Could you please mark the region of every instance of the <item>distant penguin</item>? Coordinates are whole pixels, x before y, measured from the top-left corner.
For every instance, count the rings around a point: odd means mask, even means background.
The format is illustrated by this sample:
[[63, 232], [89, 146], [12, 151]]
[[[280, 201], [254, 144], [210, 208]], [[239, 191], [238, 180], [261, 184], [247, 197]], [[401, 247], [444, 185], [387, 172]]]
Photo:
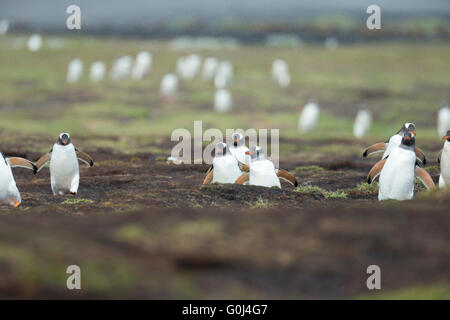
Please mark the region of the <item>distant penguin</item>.
[[178, 86], [178, 79], [176, 75], [172, 74], [166, 74], [163, 78], [160, 85], [160, 95], [161, 99], [166, 100], [175, 100], [177, 96]]
[[443, 138], [443, 140], [445, 140], [442, 150], [439, 156], [438, 162], [440, 163], [441, 175], [440, 173], [439, 186], [441, 187], [450, 186], [450, 130], [448, 130]]
[[90, 68], [90, 78], [92, 82], [100, 82], [104, 80], [106, 71], [106, 67], [104, 63], [101, 61], [97, 61], [93, 63], [92, 64]]
[[246, 153], [250, 150], [246, 147], [245, 143], [245, 139], [241, 133], [234, 133], [232, 136], [232, 144], [229, 149], [230, 153], [241, 163], [247, 165], [249, 164], [249, 158], [250, 158]]
[[216, 91], [214, 98], [214, 110], [218, 113], [225, 113], [231, 111], [232, 107], [232, 98], [231, 94], [228, 90], [224, 89], [220, 89]]
[[317, 125], [320, 112], [320, 109], [316, 99], [315, 98], [311, 98], [307, 104], [304, 107], [301, 113], [298, 124], [298, 129], [301, 131], [305, 132], [310, 131], [316, 128]]
[[217, 68], [219, 63], [217, 59], [213, 57], [209, 57], [205, 59], [203, 64], [202, 75], [203, 80], [208, 81], [212, 80], [214, 77], [216, 73]]
[[34, 34], [30, 36], [27, 42], [27, 47], [29, 51], [34, 52], [38, 51], [41, 49], [43, 42], [41, 35], [37, 34]]
[[438, 113], [438, 120], [437, 129], [439, 136], [443, 136], [446, 134], [447, 130], [450, 130], [450, 109], [446, 101], [442, 101], [441, 106], [441, 108]]
[[298, 183], [295, 177], [286, 171], [281, 169], [276, 169], [274, 165], [271, 161], [267, 159], [261, 148], [258, 146], [252, 146], [246, 154], [250, 156], [249, 171], [248, 173], [244, 173], [234, 182], [237, 184], [242, 184], [246, 182], [250, 185], [262, 186], [267, 187], [276, 187], [281, 188], [280, 179], [281, 178], [287, 181], [293, 185], [293, 186], [297, 187]]
[[218, 66], [217, 69], [214, 80], [215, 87], [218, 89], [222, 89], [227, 87], [231, 82], [233, 78], [233, 66], [230, 61], [221, 61]]
[[0, 21], [0, 36], [4, 35], [8, 32], [9, 26], [10, 25], [8, 20], [4, 19]]
[[50, 169], [51, 187], [54, 195], [59, 195], [61, 196], [70, 193], [76, 196], [79, 184], [79, 169], [78, 160], [79, 160], [91, 166], [95, 165], [90, 156], [83, 152], [76, 149], [70, 141], [70, 135], [67, 133], [61, 133], [58, 137], [57, 141], [49, 152], [44, 155], [37, 161], [36, 165], [38, 173], [49, 161], [50, 163]]
[[[363, 157], [366, 157], [372, 154], [383, 152], [383, 155], [380, 161], [377, 162], [372, 168], [368, 174], [373, 178], [367, 182], [370, 183], [378, 177], [385, 162], [384, 160], [388, 157], [391, 151], [396, 147], [400, 145], [402, 140], [405, 133], [412, 131], [415, 136], [416, 134], [416, 126], [412, 123], [404, 123], [402, 127], [395, 135], [391, 136], [389, 140], [385, 142], [380, 142], [373, 145], [367, 148], [363, 153]], [[420, 166], [424, 166], [426, 163], [426, 158], [422, 150], [416, 147], [415, 148], [415, 152], [418, 162]]]
[[22, 158], [16, 157], [4, 157], [2, 153], [0, 153], [0, 200], [4, 203], [15, 207], [19, 206], [21, 202], [21, 198], [20, 193], [16, 185], [15, 180], [13, 176], [11, 168], [16, 167], [21, 167], [26, 168], [32, 170], [36, 173], [37, 170], [35, 165], [30, 161]]
[[77, 82], [81, 79], [83, 72], [83, 63], [80, 59], [76, 58], [71, 60], [68, 65], [67, 76], [67, 82], [69, 83], [73, 83]]
[[151, 67], [152, 61], [152, 55], [146, 51], [142, 51], [137, 54], [131, 74], [132, 79], [135, 80], [141, 80], [149, 71]]
[[416, 165], [415, 142], [415, 135], [413, 131], [404, 132], [400, 146], [394, 147], [387, 158], [380, 174], [379, 191], [378, 198], [380, 201], [389, 199], [402, 200], [409, 200], [413, 198], [414, 194], [414, 181], [416, 176], [421, 180], [428, 189], [434, 188], [434, 183], [428, 172]]
[[113, 80], [122, 80], [127, 78], [130, 76], [131, 70], [133, 64], [133, 60], [132, 57], [128, 56], [123, 56], [119, 58], [114, 62], [110, 75]]
[[286, 61], [279, 59], [277, 59], [273, 61], [272, 68], [272, 79], [277, 82], [280, 87], [288, 87], [290, 83], [291, 80], [288, 66]]
[[192, 80], [199, 72], [201, 65], [201, 57], [196, 54], [192, 54], [185, 57], [182, 57], [177, 60], [177, 72], [180, 77], [185, 80]]
[[226, 143], [221, 142], [216, 145], [215, 156], [211, 167], [208, 171], [207, 175], [204, 180], [202, 184], [217, 183], [233, 183], [240, 177], [242, 173], [235, 157], [229, 152]]
[[370, 111], [365, 109], [361, 109], [363, 110], [359, 110], [356, 116], [353, 129], [354, 136], [358, 139], [362, 138], [363, 137], [367, 134], [370, 129], [372, 121], [372, 115]]

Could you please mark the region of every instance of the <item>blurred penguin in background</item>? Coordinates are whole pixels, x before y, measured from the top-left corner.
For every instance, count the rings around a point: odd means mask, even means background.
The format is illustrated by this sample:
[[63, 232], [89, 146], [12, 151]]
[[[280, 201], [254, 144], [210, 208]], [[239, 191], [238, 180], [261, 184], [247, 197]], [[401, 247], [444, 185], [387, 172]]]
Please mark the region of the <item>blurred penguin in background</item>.
[[304, 107], [301, 113], [298, 124], [298, 129], [303, 132], [311, 131], [312, 130], [316, 128], [320, 112], [320, 109], [316, 98], [310, 98], [309, 101]]
[[208, 81], [209, 81], [213, 79], [216, 73], [217, 69], [219, 63], [217, 59], [213, 57], [209, 57], [207, 58], [206, 58], [203, 64], [202, 76], [203, 80]]
[[178, 86], [178, 79], [176, 75], [172, 74], [166, 74], [163, 78], [160, 85], [160, 96], [162, 100], [168, 101], [172, 101], [176, 100], [177, 96]]
[[91, 65], [90, 70], [90, 78], [92, 82], [100, 82], [104, 80], [106, 71], [106, 67], [104, 63], [101, 61], [96, 61]]
[[42, 47], [43, 41], [41, 35], [37, 34], [34, 34], [30, 36], [27, 42], [27, 47], [29, 51], [34, 52], [39, 51]]
[[0, 36], [3, 35], [4, 35], [8, 32], [9, 28], [9, 21], [5, 19], [1, 20], [0, 21]]
[[111, 78], [114, 80], [122, 80], [127, 78], [130, 76], [131, 70], [133, 63], [133, 59], [129, 56], [125, 56], [118, 58], [114, 63], [111, 72]]
[[214, 110], [218, 113], [224, 113], [229, 112], [232, 108], [232, 99], [231, 95], [229, 91], [225, 89], [220, 89], [216, 91], [214, 98]]
[[137, 54], [131, 74], [131, 78], [134, 80], [141, 80], [149, 71], [151, 67], [152, 61], [152, 55], [146, 51], [142, 51]]
[[76, 58], [77, 59], [73, 59], [69, 62], [67, 74], [67, 82], [69, 83], [73, 83], [77, 82], [81, 79], [83, 72], [83, 63], [80, 59]]
[[354, 135], [357, 139], [359, 139], [365, 136], [369, 131], [371, 126], [372, 120], [372, 115], [370, 111], [366, 109], [362, 109], [358, 111], [358, 112], [355, 119], [353, 131]]
[[288, 65], [286, 61], [279, 59], [277, 59], [273, 61], [272, 68], [272, 79], [277, 82], [279, 86], [283, 88], [289, 86], [291, 80]]
[[226, 87], [231, 83], [233, 76], [233, 67], [230, 61], [221, 61], [218, 66], [216, 74], [214, 80], [215, 87], [218, 89], [222, 89]]
[[438, 119], [437, 130], [440, 137], [446, 135], [447, 130], [450, 130], [450, 108], [448, 107], [447, 100], [446, 102], [445, 100], [441, 102], [441, 108], [438, 113]]

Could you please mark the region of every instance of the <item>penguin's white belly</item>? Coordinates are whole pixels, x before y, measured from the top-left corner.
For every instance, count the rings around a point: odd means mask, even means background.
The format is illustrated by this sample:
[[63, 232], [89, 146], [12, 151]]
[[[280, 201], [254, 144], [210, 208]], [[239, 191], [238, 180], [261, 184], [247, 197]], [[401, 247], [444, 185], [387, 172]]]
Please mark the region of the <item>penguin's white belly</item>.
[[441, 157], [441, 174], [443, 181], [446, 185], [450, 185], [450, 142], [446, 141], [444, 147]]
[[0, 158], [1, 163], [0, 166], [0, 200], [5, 202], [11, 205], [15, 203], [16, 201], [21, 202], [21, 199], [19, 191], [17, 187], [10, 167], [6, 165], [4, 158]]
[[446, 184], [442, 176], [442, 173], [439, 177], [439, 187], [441, 188], [445, 188], [446, 186]]
[[50, 166], [51, 182], [53, 191], [56, 192], [61, 191], [66, 192], [70, 190], [72, 185], [72, 182], [75, 176], [78, 175], [79, 171], [78, 161], [76, 155], [73, 145], [64, 146], [55, 145], [53, 149], [50, 162]]
[[280, 180], [279, 179], [275, 172], [274, 164], [268, 160], [261, 160], [250, 163], [250, 171], [249, 184], [252, 185], [271, 187], [275, 186], [281, 188]]
[[389, 156], [393, 149], [396, 147], [400, 146], [402, 138], [400, 135], [396, 134], [397, 135], [392, 136], [389, 141], [387, 145], [387, 147], [384, 153], [383, 154], [382, 159], [384, 159], [388, 156]]
[[234, 183], [236, 180], [242, 174], [240, 170], [236, 159], [231, 155], [228, 156], [220, 157], [213, 159], [213, 176], [212, 183]]
[[244, 164], [248, 164], [249, 162], [249, 156], [245, 155], [248, 150], [248, 148], [244, 146], [241, 146], [236, 148], [231, 148], [229, 149], [233, 156], [240, 162]]
[[414, 152], [408, 151], [399, 147], [392, 150], [380, 174], [379, 190], [379, 194], [378, 196], [379, 200], [393, 199], [400, 200], [408, 200], [413, 198], [414, 190], [415, 168], [415, 162], [416, 160]]

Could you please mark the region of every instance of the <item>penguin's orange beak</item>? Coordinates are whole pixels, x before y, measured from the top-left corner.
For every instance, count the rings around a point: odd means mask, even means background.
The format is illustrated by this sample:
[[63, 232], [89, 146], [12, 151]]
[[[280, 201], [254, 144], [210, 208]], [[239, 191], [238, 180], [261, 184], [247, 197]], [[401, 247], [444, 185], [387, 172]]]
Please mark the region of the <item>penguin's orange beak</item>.
[[254, 152], [248, 151], [244, 154], [249, 155], [254, 154]]
[[443, 137], [443, 140], [448, 140], [450, 137], [448, 134], [447, 136]]
[[409, 131], [414, 138], [416, 135], [413, 131]]
[[18, 207], [20, 204], [20, 202], [16, 201], [13, 205], [14, 207]]

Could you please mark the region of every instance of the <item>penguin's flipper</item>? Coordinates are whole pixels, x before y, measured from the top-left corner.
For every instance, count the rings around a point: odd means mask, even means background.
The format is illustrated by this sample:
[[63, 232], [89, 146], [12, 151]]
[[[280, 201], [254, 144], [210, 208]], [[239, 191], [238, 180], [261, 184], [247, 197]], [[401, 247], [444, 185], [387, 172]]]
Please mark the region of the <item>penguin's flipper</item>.
[[439, 153], [438, 158], [437, 160], [440, 165], [443, 150], [442, 149]]
[[416, 147], [415, 148], [415, 153], [418, 160], [421, 160], [419, 161], [423, 164], [422, 167], [426, 164], [426, 158], [424, 154], [421, 149], [420, 149]]
[[250, 168], [249, 170], [249, 166], [241, 162], [238, 162], [239, 167], [242, 172], [249, 172]]
[[372, 167], [367, 177], [367, 180], [368, 184], [372, 184], [370, 183], [375, 180], [379, 175], [384, 166], [387, 159], [387, 158], [379, 161]]
[[240, 177], [236, 179], [235, 184], [243, 184], [248, 181], [249, 181], [249, 173], [243, 173]]
[[383, 142], [379, 142], [367, 148], [363, 153], [363, 157], [366, 157], [372, 154], [383, 152], [385, 151], [387, 147], [387, 143]]
[[50, 151], [42, 156], [36, 163], [37, 171], [38, 172], [50, 161], [51, 157], [51, 152], [53, 151]]
[[295, 187], [299, 186], [298, 185], [297, 179], [291, 174], [285, 170], [281, 169], [277, 169], [276, 172], [278, 177], [290, 183]]
[[30, 161], [26, 159], [18, 157], [7, 157], [6, 160], [12, 168], [15, 167], [20, 167], [33, 170], [34, 173], [37, 173], [37, 167]]
[[90, 156], [84, 152], [80, 151], [81, 150], [76, 149], [77, 158], [81, 161], [92, 167], [94, 164], [94, 162]]
[[213, 178], [213, 166], [211, 166], [208, 170], [208, 171], [205, 178], [203, 182], [204, 186], [206, 184], [210, 184]]
[[416, 166], [416, 176], [425, 186], [428, 190], [435, 188], [435, 184], [430, 175], [426, 170], [418, 166]]

